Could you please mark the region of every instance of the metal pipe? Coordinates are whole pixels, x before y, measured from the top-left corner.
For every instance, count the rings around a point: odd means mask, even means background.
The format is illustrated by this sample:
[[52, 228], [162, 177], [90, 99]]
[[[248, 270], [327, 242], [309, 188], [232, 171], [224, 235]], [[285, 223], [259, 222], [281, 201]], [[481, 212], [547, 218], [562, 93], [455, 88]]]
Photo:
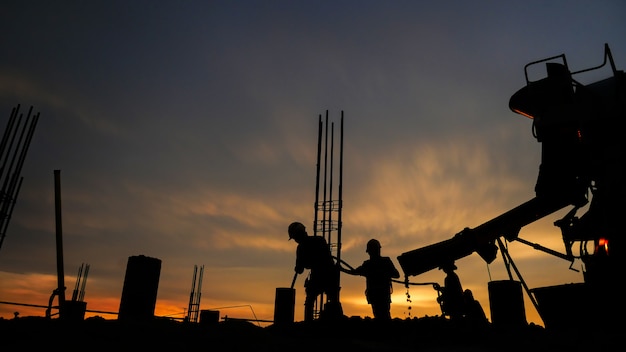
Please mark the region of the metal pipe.
[[56, 230], [56, 240], [57, 262], [57, 269], [58, 287], [57, 287], [59, 306], [59, 314], [62, 319], [64, 317], [65, 295], [64, 273], [63, 254], [62, 229], [61, 200], [60, 170], [54, 170], [55, 192], [55, 208]]

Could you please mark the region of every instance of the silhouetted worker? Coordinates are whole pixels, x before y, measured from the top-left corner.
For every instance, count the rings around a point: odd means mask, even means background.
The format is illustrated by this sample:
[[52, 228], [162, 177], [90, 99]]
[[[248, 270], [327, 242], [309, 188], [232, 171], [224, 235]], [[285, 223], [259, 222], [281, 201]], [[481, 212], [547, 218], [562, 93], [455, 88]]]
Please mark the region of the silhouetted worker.
[[486, 315], [479, 301], [475, 299], [471, 290], [466, 288], [463, 293], [465, 310], [465, 318], [473, 323], [484, 324], [488, 322]]
[[390, 258], [381, 256], [381, 245], [379, 241], [375, 239], [370, 239], [366, 246], [366, 251], [369, 255], [371, 259], [366, 260], [358, 267], [350, 273], [366, 277], [366, 289], [365, 293], [368, 303], [371, 305], [373, 314], [375, 319], [384, 320], [391, 320], [390, 310], [392, 287], [392, 278], [399, 278], [400, 274]]
[[293, 239], [298, 244], [296, 252], [296, 262], [294, 270], [297, 274], [302, 274], [305, 269], [310, 269], [309, 275], [304, 284], [306, 293], [304, 317], [304, 321], [312, 321], [314, 317], [314, 307], [317, 297], [324, 292], [327, 296], [327, 302], [324, 308], [324, 315], [334, 317], [341, 316], [343, 313], [338, 299], [339, 295], [339, 269], [335, 264], [332, 257], [329, 246], [324, 238], [320, 236], [309, 236], [304, 225], [299, 222], [294, 222], [289, 225], [288, 229], [289, 239]]
[[450, 261], [439, 267], [447, 274], [444, 280], [444, 287], [440, 288], [441, 294], [436, 300], [441, 304], [442, 310], [444, 315], [448, 315], [450, 318], [455, 320], [463, 317], [464, 312], [463, 311], [464, 303], [463, 290], [458, 275], [454, 272], [457, 268], [453, 261]]

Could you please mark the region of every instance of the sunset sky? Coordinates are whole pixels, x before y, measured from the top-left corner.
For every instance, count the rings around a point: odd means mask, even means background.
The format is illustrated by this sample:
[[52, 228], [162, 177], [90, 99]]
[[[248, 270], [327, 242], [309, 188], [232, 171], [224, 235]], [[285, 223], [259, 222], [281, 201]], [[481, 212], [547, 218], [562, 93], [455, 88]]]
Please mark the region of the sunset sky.
[[[288, 240], [287, 225], [300, 220], [311, 230], [314, 214], [318, 120], [327, 110], [336, 135], [344, 112], [342, 260], [355, 267], [367, 258], [365, 243], [373, 237], [382, 243], [382, 254], [391, 257], [400, 271], [397, 255], [450, 238], [466, 227], [475, 227], [533, 198], [542, 145], [532, 136], [531, 121], [509, 110], [509, 97], [525, 85], [524, 64], [564, 53], [573, 72], [602, 64], [608, 42], [618, 69], [626, 69], [626, 1], [287, 1], [45, 1], [11, 0], [0, 3], [0, 113], [7, 122], [12, 108], [19, 104], [25, 116], [31, 105], [40, 118], [21, 173], [24, 179], [0, 253], [0, 301], [45, 305], [57, 284], [55, 235], [54, 170], [60, 170], [66, 297], [71, 297], [80, 265], [90, 264], [85, 295], [88, 310], [117, 312], [119, 306], [128, 256], [145, 255], [163, 260], [155, 314], [182, 318], [189, 302], [194, 265], [204, 266], [201, 309], [218, 309], [222, 316], [273, 320], [275, 289], [291, 286], [297, 244]], [[513, 241], [508, 250], [530, 288], [583, 281], [580, 261], [571, 263]], [[501, 257], [488, 265], [475, 253], [456, 262], [463, 287], [472, 289], [489, 317], [488, 282], [509, 279]], [[411, 303], [403, 284], [394, 284], [392, 316], [402, 318], [441, 314], [432, 286], [410, 286]], [[347, 316], [373, 316], [364, 296], [365, 278], [341, 275], [341, 303]], [[553, 224], [569, 207], [522, 229], [520, 237], [564, 253], [560, 231]], [[0, 304], [0, 317], [44, 315], [45, 309]], [[303, 320], [304, 275], [296, 280], [296, 321]], [[411, 283], [443, 282], [444, 273], [436, 269], [410, 279]], [[527, 321], [544, 325], [525, 294]], [[546, 74], [538, 70], [531, 78], [540, 79]]]

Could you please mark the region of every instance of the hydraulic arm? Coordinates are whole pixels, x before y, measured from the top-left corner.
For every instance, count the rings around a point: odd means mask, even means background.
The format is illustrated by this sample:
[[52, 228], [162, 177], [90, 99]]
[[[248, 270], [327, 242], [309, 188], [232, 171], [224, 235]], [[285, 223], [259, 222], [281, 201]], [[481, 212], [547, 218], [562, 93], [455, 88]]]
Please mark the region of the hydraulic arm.
[[456, 260], [477, 252], [487, 263], [491, 263], [495, 258], [497, 253], [496, 239], [502, 236], [511, 241], [516, 239], [521, 228], [571, 204], [567, 201], [546, 197], [536, 197], [513, 209], [473, 229], [466, 228], [450, 239], [401, 254], [397, 259], [402, 268], [405, 275], [418, 275], [436, 268], [447, 262]]

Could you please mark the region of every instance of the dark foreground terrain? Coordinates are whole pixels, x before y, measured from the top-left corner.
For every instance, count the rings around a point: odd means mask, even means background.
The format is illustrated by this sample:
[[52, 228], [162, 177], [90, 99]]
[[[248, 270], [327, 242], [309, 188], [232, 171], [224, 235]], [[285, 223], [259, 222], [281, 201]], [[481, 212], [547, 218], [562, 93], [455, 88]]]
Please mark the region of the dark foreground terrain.
[[106, 320], [98, 317], [76, 322], [67, 322], [39, 317], [26, 317], [15, 319], [0, 319], [0, 344], [2, 351], [39, 350], [92, 351], [97, 350], [180, 351], [193, 349], [200, 351], [218, 350], [223, 351], [347, 351], [515, 351], [623, 351], [622, 326], [616, 325], [615, 332], [610, 334], [599, 331], [550, 331], [533, 324], [512, 328], [496, 327], [491, 324], [479, 325], [463, 322], [452, 322], [441, 317], [427, 317], [402, 320], [398, 319], [384, 323], [362, 318], [346, 318], [330, 321], [317, 320], [309, 323], [299, 322], [261, 327], [250, 322], [233, 320], [210, 324], [188, 323], [164, 319], [157, 319], [146, 322], [126, 322], [115, 320]]

